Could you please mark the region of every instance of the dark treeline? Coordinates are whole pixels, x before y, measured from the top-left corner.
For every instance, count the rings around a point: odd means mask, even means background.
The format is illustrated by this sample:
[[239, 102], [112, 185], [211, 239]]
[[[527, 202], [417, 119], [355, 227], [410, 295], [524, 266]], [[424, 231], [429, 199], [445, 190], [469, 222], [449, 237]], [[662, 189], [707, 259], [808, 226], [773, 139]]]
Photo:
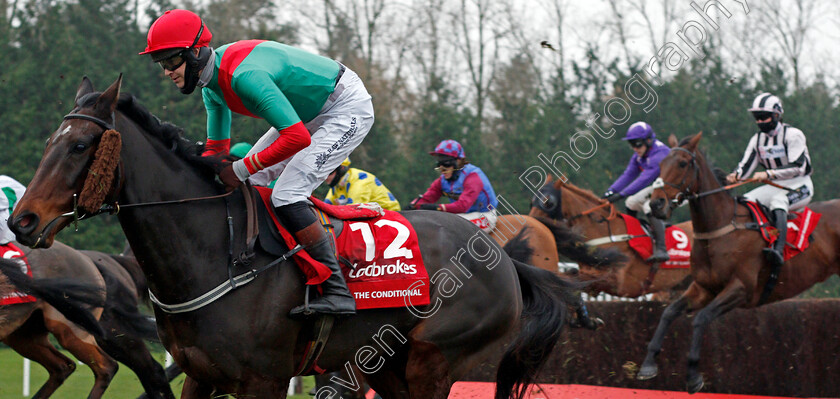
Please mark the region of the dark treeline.
[[[374, 172], [404, 204], [427, 188], [436, 175], [428, 152], [443, 138], [457, 139], [464, 145], [468, 158], [486, 172], [498, 192], [521, 213], [527, 212], [532, 194], [519, 178], [534, 165], [548, 171], [539, 154], [549, 159], [562, 150], [578, 167], [559, 159], [555, 164], [574, 183], [600, 193], [622, 172], [632, 152], [620, 139], [633, 121], [648, 121], [664, 142], [670, 133], [682, 137], [702, 131], [704, 149], [716, 165], [729, 171], [737, 164], [755, 127], [747, 109], [756, 94], [769, 90], [781, 96], [785, 107], [784, 120], [806, 132], [814, 169], [815, 201], [840, 197], [840, 188], [831, 183], [840, 170], [832, 155], [839, 152], [836, 135], [840, 114], [830, 80], [818, 76], [796, 85], [781, 60], [765, 62], [759, 76], [744, 76], [731, 67], [720, 49], [707, 43], [704, 58], [692, 60], [657, 83], [642, 72], [645, 62], [604, 57], [605, 52], [593, 47], [579, 60], [565, 59], [563, 68], [539, 66], [535, 59], [550, 50], [529, 42], [504, 57], [493, 59], [493, 79], [478, 80], [477, 90], [464, 95], [463, 83], [432, 68], [413, 85], [393, 64], [376, 59], [365, 36], [354, 34], [348, 14], [335, 12], [326, 31], [327, 38], [317, 50], [348, 65], [362, 76], [374, 98], [377, 122], [368, 137], [352, 156], [353, 165]], [[183, 96], [148, 58], [136, 54], [143, 50], [149, 21], [174, 4], [159, 0], [141, 11], [133, 0], [17, 1], [0, 0], [0, 8], [7, 11], [0, 21], [0, 121], [0, 136], [12, 150], [0, 152], [0, 171], [28, 184], [42, 155], [44, 142], [72, 107], [72, 100], [83, 75], [90, 77], [98, 89], [103, 89], [123, 73], [123, 90], [133, 94], [158, 117], [183, 127], [189, 139], [204, 140], [205, 117], [200, 95]], [[185, 5], [200, 13], [214, 33], [214, 47], [237, 39], [260, 38], [300, 44], [300, 29], [310, 21], [276, 25], [274, 6], [270, 1], [212, 1], [201, 6]], [[79, 233], [67, 228], [58, 238], [76, 247], [118, 252], [125, 243], [115, 217], [102, 217], [81, 224]], [[615, 125], [604, 115], [604, 105], [614, 97], [630, 103], [624, 84], [639, 75], [659, 101], [632, 106], [626, 119]], [[231, 141], [254, 141], [268, 128], [263, 121], [235, 116]], [[605, 139], [586, 123], [597, 112], [597, 130], [616, 133]], [[621, 117], [620, 107], [612, 106], [613, 122]], [[431, 40], [425, 53], [438, 54]]]

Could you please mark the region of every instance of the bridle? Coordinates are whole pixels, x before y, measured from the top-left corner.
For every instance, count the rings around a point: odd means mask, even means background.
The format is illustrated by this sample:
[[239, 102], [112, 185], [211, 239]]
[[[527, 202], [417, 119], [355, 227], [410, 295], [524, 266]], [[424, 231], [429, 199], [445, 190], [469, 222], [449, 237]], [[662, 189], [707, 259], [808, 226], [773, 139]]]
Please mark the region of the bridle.
[[[546, 198], [544, 201], [540, 201], [539, 196], [535, 195], [532, 201], [533, 205], [553, 218], [561, 222], [570, 223], [577, 219], [591, 214], [601, 209], [609, 207], [610, 211], [608, 216], [604, 219], [595, 221], [599, 223], [606, 221], [613, 220], [618, 214], [614, 204], [605, 201], [596, 206], [583, 211], [579, 214], [573, 215], [567, 218], [562, 214], [561, 203], [561, 199], [548, 191], [557, 189], [551, 184], [547, 184], [540, 189], [539, 193]], [[568, 189], [574, 191], [568, 186], [565, 187]]]
[[[72, 211], [60, 214], [48, 223], [42, 230], [33, 246], [36, 247], [44, 237], [44, 233], [50, 231], [52, 227], [62, 219], [68, 217], [72, 217], [75, 230], [78, 231], [78, 222], [105, 213], [113, 215], [119, 213], [121, 209], [149, 206], [156, 206], [191, 202], [224, 198], [231, 195], [235, 191], [231, 191], [222, 194], [211, 196], [192, 198], [120, 205], [115, 200], [113, 204], [102, 204], [100, 208], [94, 212], [88, 212], [80, 211], [78, 204], [79, 193], [73, 193], [73, 207]], [[109, 130], [114, 130], [114, 124], [94, 116], [72, 112], [64, 116], [63, 120], [76, 119], [86, 120], [94, 123], [103, 129], [103, 133]], [[122, 185], [121, 170], [121, 161], [117, 166], [115, 174], [120, 177], [114, 180], [117, 192]], [[112, 114], [112, 120], [116, 120]]]
[[694, 178], [690, 185], [687, 182], [690, 170], [686, 170], [683, 174], [680, 183], [676, 184], [665, 181], [660, 177], [656, 179], [653, 184], [654, 190], [662, 190], [667, 199], [668, 195], [663, 186], [668, 186], [677, 190], [677, 194], [670, 201], [670, 208], [673, 209], [677, 207], [687, 200], [692, 200], [708, 194], [707, 193], [697, 194], [691, 191], [691, 187], [697, 184], [699, 180], [699, 168], [696, 159], [696, 154], [693, 152], [681, 147], [673, 147], [670, 152], [680, 151], [687, 153], [691, 158], [690, 163], [694, 173]]

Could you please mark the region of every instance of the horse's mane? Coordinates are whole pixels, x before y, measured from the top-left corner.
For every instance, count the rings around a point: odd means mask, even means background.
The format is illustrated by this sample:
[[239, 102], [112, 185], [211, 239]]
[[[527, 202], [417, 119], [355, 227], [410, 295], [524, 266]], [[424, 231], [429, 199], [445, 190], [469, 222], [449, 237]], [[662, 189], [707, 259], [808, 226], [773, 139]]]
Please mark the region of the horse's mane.
[[[705, 161], [707, 165], [712, 171], [716, 179], [721, 186], [727, 185], [726, 179], [727, 173], [726, 171], [719, 167], [716, 167], [713, 163], [708, 157], [705, 151], [699, 148], [695, 149], [695, 154], [699, 154]], [[679, 147], [681, 147], [688, 143], [694, 136], [687, 136], [682, 139], [678, 144]]]
[[600, 203], [603, 201], [595, 193], [590, 190], [578, 187], [567, 181], [565, 183], [561, 180], [557, 180], [558, 184], [559, 185], [578, 195], [583, 197], [588, 200], [596, 203]]
[[[127, 117], [152, 136], [158, 139], [167, 147], [181, 158], [212, 174], [221, 167], [221, 161], [213, 157], [202, 157], [203, 144], [194, 143], [183, 136], [183, 129], [174, 124], [162, 121], [145, 108], [131, 93], [120, 93], [117, 105], [117, 110]], [[81, 96], [76, 103], [76, 111], [81, 108], [94, 106], [101, 93], [94, 92]]]

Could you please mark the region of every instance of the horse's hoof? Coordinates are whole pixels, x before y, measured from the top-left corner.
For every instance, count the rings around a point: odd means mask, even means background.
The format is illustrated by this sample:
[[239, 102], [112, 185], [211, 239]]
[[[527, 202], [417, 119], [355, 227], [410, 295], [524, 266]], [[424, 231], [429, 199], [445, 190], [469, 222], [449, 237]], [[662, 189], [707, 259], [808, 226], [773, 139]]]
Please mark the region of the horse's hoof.
[[658, 366], [655, 364], [651, 365], [643, 364], [636, 376], [637, 380], [648, 380], [653, 378], [658, 375]]
[[605, 322], [600, 318], [599, 317], [589, 318], [587, 325], [586, 323], [586, 328], [592, 330], [596, 330], [604, 326], [605, 326]]
[[690, 378], [687, 382], [687, 393], [692, 394], [699, 392], [703, 388], [704, 384], [702, 375], [698, 374], [695, 376]]

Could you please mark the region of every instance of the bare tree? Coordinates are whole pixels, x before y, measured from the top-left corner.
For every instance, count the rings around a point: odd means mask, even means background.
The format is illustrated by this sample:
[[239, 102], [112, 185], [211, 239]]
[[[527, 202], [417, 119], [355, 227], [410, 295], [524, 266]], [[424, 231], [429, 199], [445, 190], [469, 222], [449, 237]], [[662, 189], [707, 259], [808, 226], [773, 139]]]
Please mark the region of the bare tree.
[[[659, 7], [661, 11], [662, 20], [660, 21], [661, 29], [653, 20], [652, 15], [653, 11], [649, 7], [651, 3], [649, 0], [628, 0], [630, 6], [637, 10], [645, 23], [644, 25], [648, 35], [650, 43], [650, 47], [653, 55], [657, 55], [660, 48], [668, 41], [671, 34], [670, 27], [677, 19], [676, 3], [671, 0], [658, 0]], [[662, 72], [662, 61], [657, 56], [656, 60], [658, 69]]]
[[507, 26], [502, 19], [505, 2], [497, 0], [461, 0], [458, 9], [451, 15], [453, 24], [457, 29], [457, 33], [452, 38], [466, 65], [469, 82], [473, 92], [474, 104], [480, 134], [487, 98], [487, 94], [496, 76], [496, 69], [499, 62], [502, 41], [508, 34]]
[[565, 87], [566, 83], [565, 73], [566, 63], [566, 49], [565, 42], [566, 38], [565, 31], [566, 16], [569, 8], [569, 2], [566, 0], [546, 0], [543, 6], [555, 21], [554, 28], [556, 35], [556, 44], [551, 48], [556, 55], [556, 60], [555, 64], [561, 87]]
[[763, 4], [755, 7], [763, 20], [762, 26], [771, 33], [780, 50], [792, 68], [794, 89], [798, 91], [801, 86], [801, 60], [804, 46], [809, 38], [810, 33], [818, 22], [818, 18], [821, 13], [821, 3], [817, 0], [784, 0], [784, 7], [781, 0], [763, 0]]
[[609, 25], [619, 44], [622, 49], [627, 67], [631, 70], [635, 68], [636, 64], [628, 46], [629, 35], [628, 28], [624, 25], [628, 20], [627, 15], [629, 10], [625, 10], [622, 6], [623, 0], [607, 0], [613, 17], [613, 21]]

